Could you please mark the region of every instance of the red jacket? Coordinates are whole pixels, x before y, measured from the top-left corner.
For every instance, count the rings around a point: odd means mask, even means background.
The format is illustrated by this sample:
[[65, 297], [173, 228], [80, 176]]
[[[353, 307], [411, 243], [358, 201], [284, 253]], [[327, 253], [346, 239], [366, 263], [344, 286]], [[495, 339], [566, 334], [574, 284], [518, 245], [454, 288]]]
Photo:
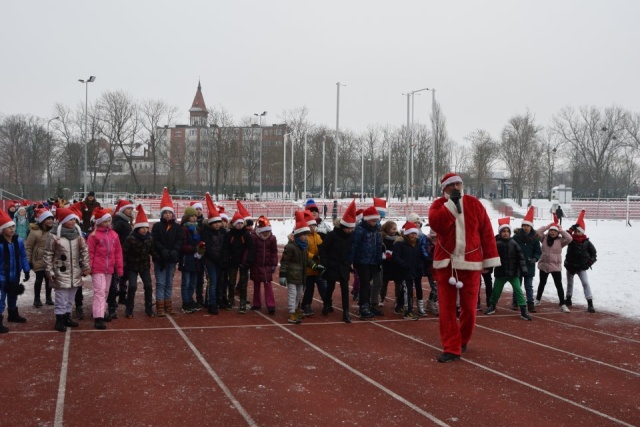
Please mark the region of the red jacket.
[[429, 226], [436, 232], [437, 238], [435, 245], [433, 267], [436, 269], [451, 268], [463, 270], [481, 270], [492, 267], [500, 266], [500, 260], [491, 223], [484, 207], [478, 199], [464, 194], [460, 202], [463, 213], [459, 214], [455, 205], [446, 194], [431, 204], [429, 212]]
[[89, 251], [91, 271], [92, 273], [113, 274], [123, 275], [123, 262], [122, 249], [120, 243], [118, 234], [110, 228], [98, 227], [88, 236], [87, 243]]

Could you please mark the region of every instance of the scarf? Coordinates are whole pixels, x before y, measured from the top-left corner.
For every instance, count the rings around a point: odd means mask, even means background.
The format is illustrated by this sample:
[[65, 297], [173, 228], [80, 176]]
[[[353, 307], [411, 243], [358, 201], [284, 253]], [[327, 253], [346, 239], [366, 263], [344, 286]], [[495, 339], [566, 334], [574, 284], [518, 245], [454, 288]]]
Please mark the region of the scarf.
[[185, 224], [184, 225], [191, 234], [196, 244], [199, 243], [200, 239], [200, 235], [199, 235], [197, 227], [198, 225], [197, 223], [193, 223], [189, 222]]
[[298, 237], [296, 236], [294, 239], [295, 242], [298, 247], [304, 251], [305, 250], [307, 250], [308, 246], [308, 240], [307, 242], [303, 241]]
[[149, 239], [151, 237], [150, 233], [147, 233], [144, 235], [139, 234], [141, 233], [135, 232], [133, 234], [137, 239], [141, 241], [145, 241]]
[[587, 238], [587, 236], [583, 234], [584, 235], [573, 235], [573, 241], [579, 244], [582, 244]]
[[554, 243], [556, 239], [557, 239], [561, 236], [559, 234], [556, 238], [551, 238], [548, 234], [547, 237], [546, 241], [549, 247], [553, 246]]
[[76, 239], [80, 237], [80, 233], [78, 231], [77, 227], [70, 229], [64, 227], [59, 225], [57, 231], [60, 236], [70, 241]]

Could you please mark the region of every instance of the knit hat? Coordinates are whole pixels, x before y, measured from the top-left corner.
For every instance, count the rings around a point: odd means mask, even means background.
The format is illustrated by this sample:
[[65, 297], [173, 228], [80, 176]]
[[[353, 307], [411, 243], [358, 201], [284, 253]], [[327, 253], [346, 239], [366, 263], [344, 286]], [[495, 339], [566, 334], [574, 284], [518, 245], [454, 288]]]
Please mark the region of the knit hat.
[[364, 210], [363, 215], [363, 220], [366, 221], [372, 220], [374, 219], [379, 220], [380, 218], [380, 214], [379, 216], [378, 212], [375, 207], [371, 206]]
[[308, 199], [305, 205], [305, 210], [309, 210], [310, 211], [314, 210], [317, 212], [319, 212], [318, 206], [317, 205], [314, 200], [315, 199]]
[[189, 206], [184, 209], [183, 217], [197, 216], [197, 212], [195, 208], [191, 206]]
[[440, 182], [441, 184], [441, 189], [444, 190], [444, 188], [448, 185], [456, 183], [462, 183], [463, 181], [461, 177], [457, 174], [453, 172], [449, 172], [442, 178]]
[[95, 193], [94, 191], [90, 191], [87, 196], [88, 197], [95, 197]]
[[410, 213], [408, 217], [407, 216], [407, 221], [415, 223], [421, 222], [420, 219], [419, 215], [416, 213]]
[[233, 216], [231, 222], [234, 227], [237, 223], [242, 222], [244, 223], [244, 219], [240, 212], [238, 210]]
[[190, 201], [190, 206], [194, 208], [195, 209], [203, 209], [203, 204], [199, 201], [192, 201], [191, 203]]
[[74, 219], [79, 221], [80, 219], [78, 216], [72, 209], [68, 208], [61, 207], [56, 209], [56, 220], [57, 218], [59, 224], [62, 225], [70, 220]]
[[35, 209], [35, 212], [36, 220], [39, 224], [40, 223], [44, 222], [47, 218], [53, 218], [53, 214], [47, 209], [43, 207], [44, 208], [39, 208]]
[[0, 230], [13, 226], [15, 226], [15, 223], [11, 219], [7, 213], [0, 209]]
[[111, 217], [110, 210], [105, 208], [95, 208], [93, 212], [93, 214], [95, 218], [95, 224], [98, 225], [106, 221], [111, 219]]
[[241, 202], [240, 200], [237, 200], [237, 207], [238, 211], [242, 216], [242, 217], [245, 221], [249, 219], [253, 219], [251, 215]]
[[268, 218], [263, 215], [258, 218], [257, 223], [256, 232], [259, 233], [270, 231], [272, 230], [270, 223], [268, 219]]
[[305, 210], [304, 213], [304, 217], [307, 224], [307, 225], [311, 226], [312, 225], [316, 225], [317, 227], [317, 223], [315, 219], [309, 210]]
[[498, 231], [499, 234], [503, 229], [507, 228], [511, 231], [510, 221], [510, 217], [506, 217], [502, 218], [499, 218], [498, 221], [499, 226]]
[[169, 211], [173, 213], [174, 213], [173, 203], [168, 191], [167, 187], [164, 187], [163, 190], [160, 207], [161, 212], [165, 211]]
[[528, 225], [532, 227], [534, 226], [533, 222], [534, 218], [534, 207], [530, 206], [524, 218], [523, 217], [522, 225]]
[[294, 235], [299, 236], [297, 235], [307, 234], [311, 231], [307, 224], [305, 217], [304, 211], [295, 211], [295, 222]]
[[585, 227], [584, 217], [586, 212], [585, 209], [582, 209], [580, 213], [576, 222], [577, 230], [578, 230], [584, 234], [585, 233], [586, 225]]
[[148, 228], [149, 226], [148, 219], [145, 212], [143, 207], [141, 203], [136, 207], [137, 213], [134, 226], [133, 225], [133, 229], [146, 227]]
[[356, 224], [356, 208], [355, 199], [351, 201], [351, 202], [344, 213], [341, 220], [340, 219], [340, 224], [346, 227], [354, 228]]
[[115, 211], [117, 212], [115, 213], [121, 213], [127, 208], [135, 208], [135, 206], [131, 201], [123, 199], [119, 199], [117, 203]]
[[403, 235], [407, 235], [413, 233], [419, 234], [419, 230], [416, 226], [414, 222], [410, 221], [408, 221], [403, 225], [402, 230]]
[[207, 207], [208, 213], [208, 217], [207, 222], [211, 224], [211, 223], [218, 222], [222, 221], [221, 217], [216, 208], [214, 204], [210, 194], [207, 192], [205, 195], [205, 200]]

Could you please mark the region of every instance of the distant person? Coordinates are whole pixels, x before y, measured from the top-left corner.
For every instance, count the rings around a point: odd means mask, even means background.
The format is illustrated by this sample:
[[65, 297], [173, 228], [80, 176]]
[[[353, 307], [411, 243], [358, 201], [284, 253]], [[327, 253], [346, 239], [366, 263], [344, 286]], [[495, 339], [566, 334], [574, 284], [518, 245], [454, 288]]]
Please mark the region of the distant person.
[[556, 216], [558, 219], [559, 226], [560, 225], [562, 225], [562, 219], [565, 215], [560, 205], [559, 204], [555, 212]]
[[87, 196], [83, 201], [81, 222], [82, 230], [86, 233], [91, 232], [91, 220], [93, 213], [94, 209], [101, 207], [100, 203], [96, 200], [94, 191], [90, 191]]
[[334, 200], [333, 203], [332, 214], [332, 218], [334, 222], [337, 218], [338, 212], [338, 204], [337, 200]]
[[323, 207], [323, 219], [327, 220], [326, 219], [327, 215], [327, 211], [328, 209], [326, 203], [325, 203]]

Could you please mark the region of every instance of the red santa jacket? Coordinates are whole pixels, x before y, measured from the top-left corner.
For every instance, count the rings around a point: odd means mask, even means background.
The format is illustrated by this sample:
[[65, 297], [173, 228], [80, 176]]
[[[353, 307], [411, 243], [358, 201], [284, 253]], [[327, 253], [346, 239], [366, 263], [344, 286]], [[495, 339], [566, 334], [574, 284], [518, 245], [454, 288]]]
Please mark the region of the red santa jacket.
[[462, 211], [459, 215], [456, 207], [446, 194], [431, 204], [429, 212], [429, 225], [437, 236], [434, 254], [433, 268], [438, 269], [446, 268], [451, 264], [453, 269], [468, 270], [481, 270], [485, 268], [500, 266], [500, 260], [491, 223], [484, 207], [478, 199], [472, 196], [464, 195], [460, 201]]

